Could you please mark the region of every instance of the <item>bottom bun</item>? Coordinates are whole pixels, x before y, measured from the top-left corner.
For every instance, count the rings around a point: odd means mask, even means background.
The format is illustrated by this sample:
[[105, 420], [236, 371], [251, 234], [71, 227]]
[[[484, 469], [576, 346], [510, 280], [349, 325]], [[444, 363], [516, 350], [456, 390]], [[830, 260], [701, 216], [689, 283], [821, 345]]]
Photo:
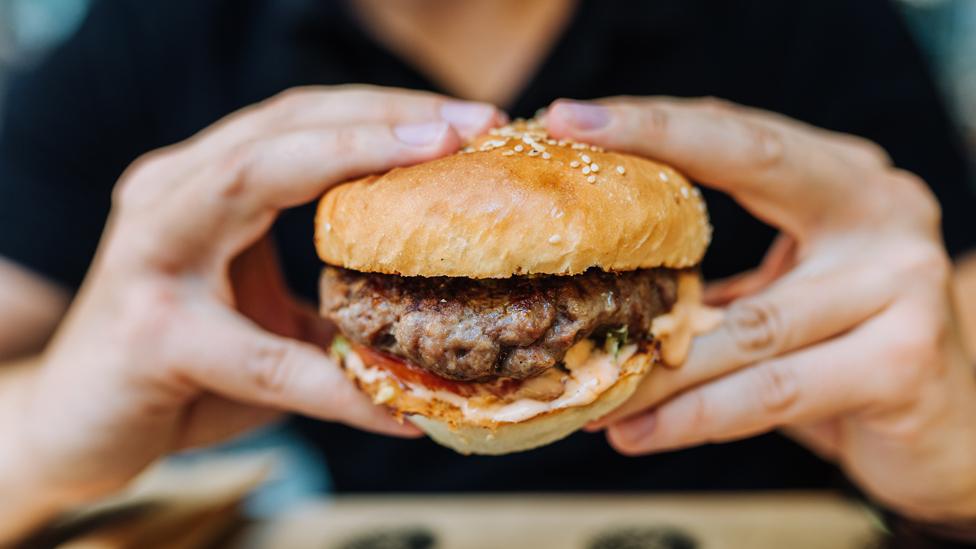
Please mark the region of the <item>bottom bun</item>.
[[630, 398], [648, 370], [652, 361], [649, 354], [641, 353], [630, 358], [631, 361], [641, 361], [647, 363], [642, 374], [623, 377], [609, 389], [588, 405], [561, 409], [517, 423], [502, 423], [493, 428], [462, 424], [454, 426], [445, 421], [420, 415], [412, 415], [407, 418], [433, 440], [462, 454], [500, 455], [529, 450], [549, 444], [564, 438], [591, 422], [600, 418], [614, 410]]
[[[361, 355], [351, 348], [343, 352], [342, 363], [350, 377], [376, 402], [389, 406], [399, 417], [405, 417], [438, 443], [463, 454], [499, 455], [528, 450], [554, 442], [567, 436], [615, 409], [630, 397], [657, 359], [657, 348], [652, 345], [639, 350], [636, 345], [629, 345], [620, 351], [620, 363], [611, 367], [615, 379], [606, 381], [604, 390], [582, 403], [539, 411], [530, 417], [518, 420], [502, 420], [495, 411], [499, 404], [488, 399], [477, 398], [451, 403], [428, 391], [418, 390], [408, 382], [393, 379], [390, 375], [365, 366]], [[601, 349], [592, 349], [586, 362], [593, 360], [603, 363], [608, 360], [617, 361]], [[474, 416], [465, 414], [461, 407], [476, 408], [478, 413]], [[563, 395], [574, 395], [574, 391]]]

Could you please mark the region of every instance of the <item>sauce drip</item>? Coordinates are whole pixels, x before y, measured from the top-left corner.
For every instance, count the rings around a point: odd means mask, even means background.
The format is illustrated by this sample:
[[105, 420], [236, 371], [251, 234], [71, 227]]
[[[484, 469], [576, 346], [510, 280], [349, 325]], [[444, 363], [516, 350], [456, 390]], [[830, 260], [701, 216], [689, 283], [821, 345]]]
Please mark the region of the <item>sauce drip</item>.
[[720, 309], [712, 308], [702, 304], [703, 287], [700, 277], [697, 273], [685, 271], [678, 275], [677, 299], [670, 312], [653, 319], [651, 330], [653, 337], [661, 342], [661, 356], [666, 366], [675, 367], [679, 366], [686, 360], [694, 337], [717, 327], [722, 321], [723, 313]]

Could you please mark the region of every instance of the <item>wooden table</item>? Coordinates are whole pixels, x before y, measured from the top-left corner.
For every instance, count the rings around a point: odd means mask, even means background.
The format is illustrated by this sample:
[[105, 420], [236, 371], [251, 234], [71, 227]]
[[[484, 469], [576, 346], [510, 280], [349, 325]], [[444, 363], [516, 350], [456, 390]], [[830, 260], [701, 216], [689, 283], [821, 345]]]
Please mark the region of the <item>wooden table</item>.
[[81, 511], [48, 532], [47, 542], [30, 547], [67, 547], [75, 549], [169, 548], [298, 549], [479, 549], [483, 548], [574, 549], [717, 549], [726, 548], [771, 549], [861, 549], [872, 546], [881, 530], [863, 507], [827, 493], [624, 495], [506, 495], [341, 497], [311, 501], [258, 523], [243, 516], [242, 499], [273, 470], [274, 456], [256, 456], [205, 460], [184, 464], [163, 463], [136, 482], [127, 494]]
[[760, 495], [664, 495], [642, 496], [602, 495], [451, 496], [433, 497], [349, 497], [309, 504], [250, 536], [252, 547], [344, 549], [427, 547], [462, 549], [517, 548], [609, 549], [666, 548], [834, 549], [870, 547], [879, 534], [869, 514], [859, 506], [827, 494], [768, 494]]

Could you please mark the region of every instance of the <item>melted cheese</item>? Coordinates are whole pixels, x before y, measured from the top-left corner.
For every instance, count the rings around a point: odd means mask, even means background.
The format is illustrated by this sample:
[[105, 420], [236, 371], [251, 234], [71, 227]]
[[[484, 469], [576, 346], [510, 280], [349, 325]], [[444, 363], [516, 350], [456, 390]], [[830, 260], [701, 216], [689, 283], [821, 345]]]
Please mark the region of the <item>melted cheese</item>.
[[[589, 404], [616, 383], [620, 375], [620, 364], [624, 364], [637, 351], [637, 346], [632, 344], [622, 347], [615, 357], [598, 350], [594, 352], [592, 343], [584, 339], [570, 350], [582, 345], [589, 350], [588, 356], [582, 357], [579, 350], [574, 353], [575, 363], [565, 377], [563, 392], [553, 400], [539, 400], [518, 395], [532, 390], [531, 386], [521, 389], [510, 399], [504, 400], [465, 397], [448, 391], [432, 389], [413, 383], [399, 381], [415, 396], [423, 399], [438, 400], [452, 405], [459, 409], [467, 420], [474, 422], [492, 421], [497, 422], [521, 422], [550, 411]], [[384, 382], [397, 383], [389, 372], [381, 368], [367, 366], [354, 351], [345, 356], [345, 366], [358, 378], [367, 383]]]

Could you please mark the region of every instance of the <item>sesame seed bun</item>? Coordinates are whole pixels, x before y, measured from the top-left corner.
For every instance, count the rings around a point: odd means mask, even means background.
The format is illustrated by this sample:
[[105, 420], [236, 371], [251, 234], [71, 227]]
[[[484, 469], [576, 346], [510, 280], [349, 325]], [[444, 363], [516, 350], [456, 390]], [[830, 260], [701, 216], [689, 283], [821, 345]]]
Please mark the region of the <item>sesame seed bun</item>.
[[631, 155], [616, 153], [577, 143], [553, 140], [534, 122], [518, 122], [480, 138], [463, 151], [447, 157], [342, 184], [329, 191], [320, 201], [316, 221], [316, 245], [319, 256], [327, 263], [359, 271], [416, 276], [449, 276], [475, 278], [499, 278], [530, 274], [569, 275], [582, 273], [591, 267], [620, 271], [657, 267], [684, 268], [698, 265], [710, 240], [711, 231], [701, 194], [679, 173], [665, 165]]

